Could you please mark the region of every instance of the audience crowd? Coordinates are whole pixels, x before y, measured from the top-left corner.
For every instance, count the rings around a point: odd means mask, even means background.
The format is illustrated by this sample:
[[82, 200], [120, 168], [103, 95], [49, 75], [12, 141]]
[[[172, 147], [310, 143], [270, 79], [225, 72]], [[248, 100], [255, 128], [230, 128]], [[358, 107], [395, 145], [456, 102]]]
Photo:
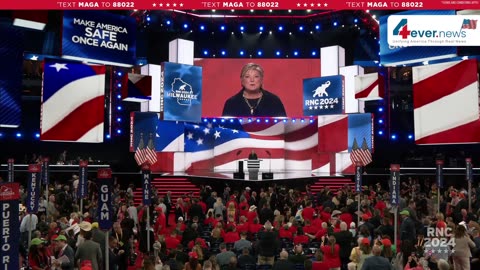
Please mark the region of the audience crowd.
[[[94, 181], [88, 181], [88, 196], [82, 200], [82, 210], [77, 196], [78, 176], [74, 175], [67, 184], [53, 184], [49, 187], [48, 198], [41, 196], [38, 213], [28, 214], [21, 208], [21, 245], [20, 258], [23, 266], [33, 270], [60, 269], [83, 269], [105, 270], [105, 261], [108, 257], [109, 270], [144, 269], [198, 270], [269, 269], [278, 270], [287, 269], [304, 270], [314, 269], [369, 270], [393, 269], [397, 270], [420, 269], [442, 270], [480, 269], [480, 234], [479, 215], [480, 203], [476, 197], [480, 188], [473, 188], [470, 197], [465, 189], [451, 187], [439, 190], [434, 183], [409, 178], [401, 183], [399, 206], [391, 206], [388, 185], [377, 184], [363, 187], [362, 193], [355, 193], [349, 185], [334, 191], [327, 187], [313, 194], [308, 186], [304, 191], [276, 185], [257, 191], [247, 187], [233, 191], [227, 186], [222, 190], [214, 190], [209, 186], [201, 186], [199, 194], [190, 193], [175, 197], [168, 191], [152, 189], [152, 205], [148, 207], [134, 202], [135, 185], [131, 184], [123, 191], [119, 183], [115, 183], [112, 198], [115, 216], [112, 230], [104, 231], [99, 228], [97, 213], [97, 187]], [[21, 187], [22, 203], [26, 200], [26, 191]], [[399, 217], [395, 225], [395, 211]]]

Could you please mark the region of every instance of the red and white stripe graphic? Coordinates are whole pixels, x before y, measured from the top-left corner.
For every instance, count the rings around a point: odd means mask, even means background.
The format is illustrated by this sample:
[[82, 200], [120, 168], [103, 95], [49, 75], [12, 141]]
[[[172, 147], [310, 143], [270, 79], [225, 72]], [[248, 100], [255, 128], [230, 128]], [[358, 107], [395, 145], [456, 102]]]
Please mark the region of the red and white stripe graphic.
[[383, 76], [377, 73], [369, 73], [371, 74], [359, 75], [355, 77], [355, 98], [357, 99], [366, 101], [371, 100], [378, 100], [383, 99], [384, 93], [383, 82]]
[[477, 68], [477, 60], [467, 60], [417, 67], [413, 68], [414, 117], [415, 133], [416, 144], [441, 144], [464, 143], [480, 143], [479, 99], [479, 94]]
[[40, 139], [47, 141], [99, 142], [103, 142], [104, 128], [104, 102], [105, 80], [105, 66], [94, 65], [58, 60], [46, 60], [44, 64], [44, 76], [42, 92], [41, 119], [40, 127], [41, 131]]

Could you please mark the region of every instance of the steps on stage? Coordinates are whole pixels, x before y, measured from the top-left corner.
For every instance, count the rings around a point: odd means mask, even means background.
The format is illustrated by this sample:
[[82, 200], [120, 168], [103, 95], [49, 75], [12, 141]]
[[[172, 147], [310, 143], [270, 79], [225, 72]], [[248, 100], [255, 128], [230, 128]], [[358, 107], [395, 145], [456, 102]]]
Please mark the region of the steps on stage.
[[325, 187], [329, 187], [331, 190], [335, 191], [340, 188], [341, 188], [345, 185], [349, 186], [353, 189], [355, 185], [355, 184], [351, 179], [347, 178], [318, 178], [318, 179], [315, 183], [310, 186], [313, 193], [315, 193], [319, 191]]
[[[156, 188], [159, 196], [164, 197], [168, 191], [171, 191], [172, 199], [172, 210], [173, 212], [177, 198], [181, 197], [189, 192], [193, 191], [195, 197], [199, 197], [199, 190], [201, 190], [186, 177], [165, 177], [163, 178], [153, 178], [151, 183], [152, 187]], [[142, 202], [142, 192], [141, 188], [137, 188], [134, 192], [134, 202], [136, 206]]]

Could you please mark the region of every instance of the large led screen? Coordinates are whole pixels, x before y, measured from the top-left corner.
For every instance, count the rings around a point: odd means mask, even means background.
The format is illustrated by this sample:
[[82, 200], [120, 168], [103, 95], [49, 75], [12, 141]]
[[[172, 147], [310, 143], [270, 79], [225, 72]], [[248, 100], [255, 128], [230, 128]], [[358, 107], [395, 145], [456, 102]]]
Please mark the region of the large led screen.
[[303, 78], [320, 77], [320, 59], [217, 59], [196, 59], [194, 65], [202, 66], [203, 70], [203, 101], [202, 116], [207, 117], [214, 117], [221, 116], [224, 104], [226, 100], [240, 91], [241, 87], [240, 74], [243, 66], [248, 63], [253, 62], [259, 64], [264, 70], [263, 88], [278, 96], [282, 102], [285, 108], [288, 117], [296, 117], [303, 116], [302, 106], [303, 94]]

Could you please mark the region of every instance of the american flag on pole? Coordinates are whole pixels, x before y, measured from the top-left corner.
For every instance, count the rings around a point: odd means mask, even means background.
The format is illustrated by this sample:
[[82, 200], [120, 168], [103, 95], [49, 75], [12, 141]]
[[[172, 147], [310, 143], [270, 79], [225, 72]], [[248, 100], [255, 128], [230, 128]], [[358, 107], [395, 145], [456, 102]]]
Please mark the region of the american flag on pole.
[[479, 100], [479, 88], [477, 66], [477, 60], [464, 60], [425, 66], [412, 67], [413, 81], [414, 121], [415, 141], [418, 144], [439, 144], [462, 143], [476, 143], [480, 142]]
[[476, 29], [477, 25], [477, 20], [469, 19], [464, 19], [462, 25], [461, 29]]
[[363, 165], [361, 166], [365, 166], [372, 162], [372, 157], [371, 153], [369, 149], [365, 138], [364, 137], [361, 149], [358, 145], [356, 138], [354, 138], [354, 140], [351, 153], [350, 154], [350, 158], [353, 164], [359, 163]]
[[41, 111], [41, 121], [40, 126], [41, 130], [40, 139], [46, 141], [100, 142], [103, 142], [104, 132], [104, 103], [105, 81], [105, 66], [97, 65], [90, 65], [77, 62], [70, 62], [58, 59], [46, 59], [44, 63], [44, 68]]
[[139, 166], [145, 163], [147, 159], [145, 153], [145, 147], [143, 138], [143, 134], [140, 134], [140, 141], [135, 152], [134, 157], [136, 161]]
[[146, 161], [151, 165], [156, 163], [157, 161], [157, 154], [155, 150], [155, 146], [153, 140], [153, 134], [150, 134], [148, 144], [143, 150]]

